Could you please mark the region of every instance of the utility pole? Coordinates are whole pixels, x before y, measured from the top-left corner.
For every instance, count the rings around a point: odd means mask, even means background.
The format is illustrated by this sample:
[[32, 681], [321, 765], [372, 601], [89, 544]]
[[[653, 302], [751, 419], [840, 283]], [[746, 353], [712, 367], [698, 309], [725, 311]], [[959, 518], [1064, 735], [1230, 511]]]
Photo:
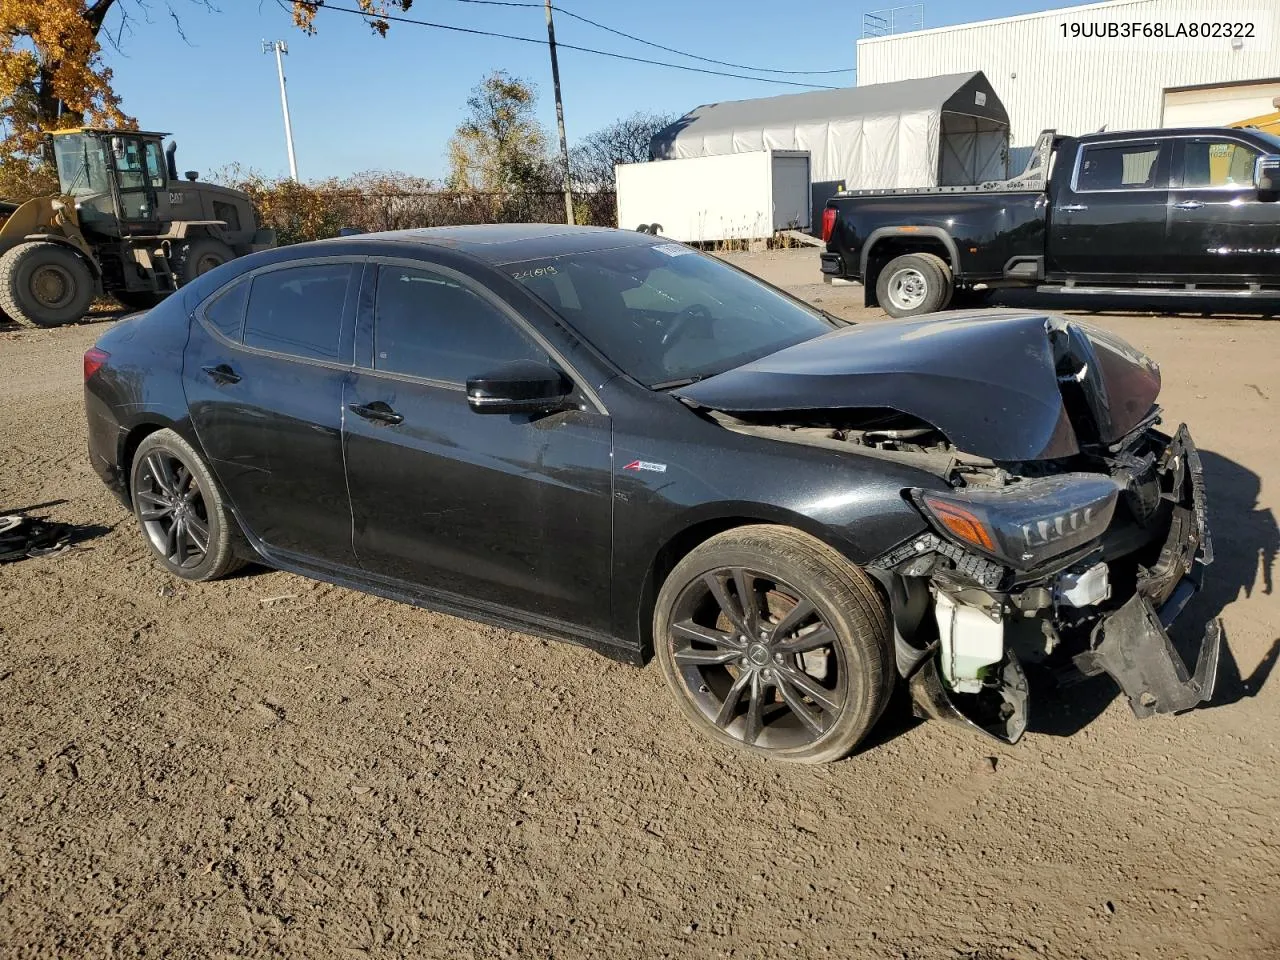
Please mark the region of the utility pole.
[[575, 223], [570, 175], [569, 157], [566, 135], [555, 39], [551, 0], [545, 0], [545, 8], [554, 92], [560, 147], [566, 217], [566, 223], [571, 225]]
[[291, 180], [298, 182], [298, 176], [289, 109], [287, 97], [285, 76], [283, 66], [282, 55], [289, 53], [286, 42], [282, 40], [269, 41], [263, 40], [262, 45], [263, 54], [269, 54], [274, 52], [277, 65], [290, 172]]

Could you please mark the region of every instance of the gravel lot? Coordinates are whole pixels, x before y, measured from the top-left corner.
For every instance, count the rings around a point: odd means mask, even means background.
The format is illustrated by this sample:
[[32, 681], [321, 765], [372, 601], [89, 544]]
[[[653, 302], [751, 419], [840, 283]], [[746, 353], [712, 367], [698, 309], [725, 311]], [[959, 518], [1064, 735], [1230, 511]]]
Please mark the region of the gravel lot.
[[[0, 513], [25, 509], [86, 527], [74, 552], [0, 567], [0, 955], [8, 957], [527, 957], [1254, 958], [1280, 957], [1280, 679], [1270, 678], [1280, 649], [1280, 602], [1272, 583], [1278, 539], [1280, 324], [1264, 317], [1125, 314], [1094, 317], [1162, 362], [1169, 424], [1187, 420], [1204, 452], [1219, 563], [1176, 634], [1194, 642], [1205, 617], [1222, 614], [1229, 646], [1214, 703], [1183, 717], [1136, 722], [1105, 676], [1040, 702], [1031, 732], [1017, 748], [1000, 747], [936, 723], [917, 724], [899, 702], [856, 757], [822, 769], [790, 768], [714, 751], [685, 726], [653, 666], [637, 671], [590, 653], [256, 568], [226, 582], [192, 586], [170, 579], [148, 560], [131, 521], [86, 463], [79, 359], [106, 322], [50, 331], [0, 331]], [[857, 288], [816, 284], [816, 255], [792, 251], [736, 257], [741, 264], [837, 313], [873, 320]]]

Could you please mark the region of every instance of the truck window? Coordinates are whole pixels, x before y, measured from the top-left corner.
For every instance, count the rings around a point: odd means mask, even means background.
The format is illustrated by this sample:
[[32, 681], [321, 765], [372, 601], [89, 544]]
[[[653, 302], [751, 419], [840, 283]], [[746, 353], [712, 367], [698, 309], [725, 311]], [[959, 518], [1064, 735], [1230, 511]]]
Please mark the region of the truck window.
[[1182, 144], [1182, 162], [1177, 183], [1184, 188], [1249, 187], [1254, 186], [1254, 166], [1259, 152], [1239, 143], [1230, 141], [1188, 140]]
[[1103, 144], [1084, 147], [1075, 183], [1076, 191], [1088, 191], [1156, 188], [1155, 179], [1160, 147], [1158, 143], [1147, 143]]

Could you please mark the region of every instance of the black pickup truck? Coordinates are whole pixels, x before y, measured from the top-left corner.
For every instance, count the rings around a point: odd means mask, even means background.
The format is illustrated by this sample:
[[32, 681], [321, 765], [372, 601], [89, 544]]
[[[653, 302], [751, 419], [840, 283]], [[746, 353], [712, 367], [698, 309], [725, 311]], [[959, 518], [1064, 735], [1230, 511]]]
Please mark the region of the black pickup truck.
[[1193, 128], [1101, 133], [1073, 138], [1044, 132], [1024, 173], [1016, 179], [966, 187], [841, 192], [824, 209], [822, 271], [829, 276], [862, 281], [868, 302], [899, 318], [978, 302], [992, 289], [1019, 286], [1072, 294], [1280, 297], [1280, 138], [1252, 128]]

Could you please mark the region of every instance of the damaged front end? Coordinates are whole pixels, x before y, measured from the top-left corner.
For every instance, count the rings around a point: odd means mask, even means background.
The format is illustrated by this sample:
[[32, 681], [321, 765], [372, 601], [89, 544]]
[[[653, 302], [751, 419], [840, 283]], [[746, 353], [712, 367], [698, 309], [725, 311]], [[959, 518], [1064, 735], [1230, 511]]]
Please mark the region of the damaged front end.
[[918, 715], [952, 721], [1012, 743], [1027, 729], [1029, 696], [1023, 663], [1070, 666], [1087, 675], [1107, 672], [1119, 683], [1137, 717], [1187, 710], [1212, 696], [1221, 640], [1220, 623], [1209, 624], [1193, 671], [1188, 670], [1165, 630], [1197, 589], [1212, 555], [1200, 458], [1184, 424], [1171, 439], [1149, 427], [1099, 458], [1093, 469], [1008, 479], [993, 471], [988, 484], [969, 482], [961, 489], [946, 492], [914, 490], [909, 493], [933, 528], [877, 558], [870, 567], [890, 589], [894, 617], [897, 666], [908, 684]]

